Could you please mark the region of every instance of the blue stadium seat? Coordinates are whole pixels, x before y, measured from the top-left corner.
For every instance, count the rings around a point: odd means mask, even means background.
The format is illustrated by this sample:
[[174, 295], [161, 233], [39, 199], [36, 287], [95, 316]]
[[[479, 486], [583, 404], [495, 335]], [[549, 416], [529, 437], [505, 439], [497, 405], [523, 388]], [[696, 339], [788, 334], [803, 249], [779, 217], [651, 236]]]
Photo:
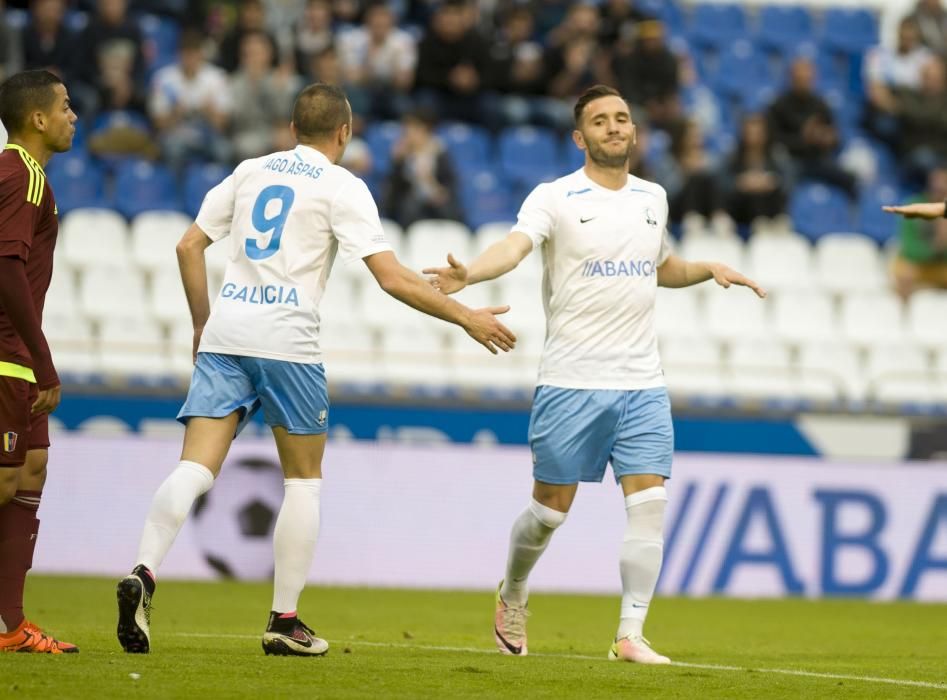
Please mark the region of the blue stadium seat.
[[873, 13], [865, 9], [843, 8], [830, 8], [825, 11], [821, 36], [822, 44], [831, 50], [854, 54], [860, 53], [879, 42], [879, 32], [877, 18]]
[[897, 187], [891, 185], [883, 184], [872, 187], [863, 187], [858, 206], [858, 218], [857, 231], [871, 237], [880, 243], [884, 243], [897, 234], [898, 219], [896, 215], [882, 211], [882, 206], [901, 203], [902, 197]]
[[721, 96], [741, 103], [745, 101], [747, 95], [755, 93], [761, 85], [769, 85], [770, 79], [766, 56], [756, 49], [752, 42], [744, 39], [734, 42], [720, 54], [713, 86]]
[[465, 212], [466, 223], [472, 230], [486, 223], [515, 220], [519, 203], [513, 200], [509, 184], [503, 181], [494, 170], [486, 168], [465, 177], [460, 184], [460, 199]]
[[371, 123], [366, 127], [364, 138], [371, 152], [374, 172], [381, 175], [386, 174], [390, 168], [392, 148], [401, 135], [401, 126], [399, 122], [393, 121]]
[[151, 210], [182, 210], [182, 206], [174, 177], [165, 166], [138, 159], [123, 161], [118, 167], [115, 174], [114, 207], [128, 219], [134, 218], [137, 214]]
[[177, 61], [178, 40], [180, 31], [180, 25], [173, 18], [149, 14], [141, 15], [138, 23], [144, 39], [144, 51], [148, 77], [161, 68]]
[[210, 189], [218, 184], [230, 174], [230, 170], [222, 165], [210, 163], [196, 163], [190, 165], [187, 169], [185, 176], [183, 188], [183, 197], [184, 211], [195, 219], [206, 194]]
[[103, 168], [85, 152], [74, 148], [71, 152], [56, 155], [50, 162], [46, 170], [60, 214], [65, 214], [74, 209], [85, 207], [109, 207], [108, 201], [105, 196], [105, 180]]
[[804, 41], [808, 41], [812, 37], [813, 23], [811, 15], [806, 7], [796, 6], [784, 6], [766, 5], [761, 8], [759, 16], [759, 26], [757, 36], [757, 40], [760, 45], [768, 49], [783, 52]]
[[691, 18], [689, 35], [696, 44], [706, 47], [722, 48], [737, 40], [745, 38], [748, 34], [746, 13], [743, 6], [735, 4], [704, 3], [694, 6]]
[[559, 145], [554, 134], [550, 130], [524, 126], [505, 129], [501, 134], [499, 140], [500, 163], [504, 172], [515, 184], [531, 186], [553, 175], [558, 177], [560, 173], [559, 154]]
[[789, 212], [797, 231], [813, 241], [828, 233], [852, 231], [854, 226], [850, 202], [842, 190], [822, 184], [809, 182], [799, 184], [792, 194], [789, 206]]
[[491, 140], [488, 132], [483, 127], [461, 123], [450, 123], [440, 126], [437, 130], [437, 134], [444, 144], [448, 151], [456, 168], [460, 171], [469, 171], [473, 169], [479, 169], [486, 165], [491, 153]]

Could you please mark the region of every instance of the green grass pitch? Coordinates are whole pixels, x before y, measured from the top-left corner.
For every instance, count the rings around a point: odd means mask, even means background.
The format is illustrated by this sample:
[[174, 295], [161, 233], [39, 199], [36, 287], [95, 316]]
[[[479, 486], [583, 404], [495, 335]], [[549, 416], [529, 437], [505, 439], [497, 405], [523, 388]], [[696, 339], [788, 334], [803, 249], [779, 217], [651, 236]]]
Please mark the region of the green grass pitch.
[[155, 601], [151, 655], [124, 655], [115, 639], [114, 580], [34, 576], [28, 582], [27, 609], [36, 622], [81, 647], [80, 655], [56, 657], [0, 654], [0, 698], [227, 698], [231, 697], [408, 698], [846, 698], [947, 698], [947, 606], [845, 601], [756, 601], [660, 599], [654, 603], [647, 631], [656, 648], [682, 665], [652, 669], [604, 660], [616, 622], [618, 597], [534, 594], [530, 602], [529, 658], [504, 657], [493, 651], [492, 628], [493, 599], [490, 593], [310, 587], [299, 605], [304, 620], [333, 644], [326, 658], [264, 657], [258, 641], [267, 617], [271, 594], [269, 584], [160, 582]]

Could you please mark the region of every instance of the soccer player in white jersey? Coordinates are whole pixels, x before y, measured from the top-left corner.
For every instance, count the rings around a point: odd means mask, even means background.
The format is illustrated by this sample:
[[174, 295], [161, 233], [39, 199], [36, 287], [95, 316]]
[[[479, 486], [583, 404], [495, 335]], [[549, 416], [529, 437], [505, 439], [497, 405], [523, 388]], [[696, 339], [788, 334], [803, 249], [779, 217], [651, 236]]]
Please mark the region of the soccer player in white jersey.
[[671, 412], [652, 319], [657, 286], [684, 287], [712, 279], [724, 287], [744, 284], [763, 297], [766, 293], [746, 277], [718, 263], [686, 262], [672, 252], [666, 232], [668, 202], [662, 186], [629, 175], [627, 161], [636, 139], [627, 102], [611, 87], [597, 86], [585, 91], [575, 106], [575, 145], [586, 152], [582, 169], [534, 189], [523, 204], [510, 236], [489, 248], [467, 267], [448, 255], [449, 267], [427, 269], [432, 284], [447, 294], [509, 272], [535, 248], [542, 248], [544, 264], [543, 292], [547, 329], [529, 429], [535, 479], [531, 503], [513, 524], [507, 568], [496, 594], [495, 640], [501, 653], [526, 656], [527, 577], [555, 531], [565, 520], [580, 481], [601, 482], [608, 462], [624, 492], [627, 523], [619, 561], [623, 593], [618, 630], [608, 658], [651, 664], [670, 663], [668, 658], [653, 651], [641, 633], [662, 564], [665, 480], [670, 477], [673, 442]]
[[[319, 343], [319, 304], [338, 248], [347, 264], [363, 259], [381, 287], [395, 298], [423, 312], [457, 324], [492, 352], [512, 349], [515, 338], [494, 316], [507, 310], [506, 306], [473, 311], [435, 291], [424, 279], [399, 264], [386, 241], [376, 207], [364, 182], [337, 165], [351, 136], [351, 107], [341, 89], [316, 83], [301, 91], [294, 106], [291, 127], [299, 145], [295, 149], [245, 161], [207, 195], [196, 220], [176, 248], [194, 327], [195, 368], [187, 398], [177, 418], [186, 424], [181, 461], [157, 491], [147, 515], [134, 570], [118, 583], [118, 639], [126, 652], [145, 653], [150, 649], [150, 612], [156, 573], [195, 500], [210, 489], [235, 436], [259, 408], [273, 432], [285, 477], [285, 496], [274, 531], [275, 574], [272, 610], [262, 643], [266, 654], [322, 655], [329, 645], [299, 620], [295, 609], [312, 562], [319, 527], [321, 466], [329, 418], [328, 394]], [[209, 306], [204, 251], [210, 244], [226, 239], [230, 252], [223, 285], [212, 312]]]

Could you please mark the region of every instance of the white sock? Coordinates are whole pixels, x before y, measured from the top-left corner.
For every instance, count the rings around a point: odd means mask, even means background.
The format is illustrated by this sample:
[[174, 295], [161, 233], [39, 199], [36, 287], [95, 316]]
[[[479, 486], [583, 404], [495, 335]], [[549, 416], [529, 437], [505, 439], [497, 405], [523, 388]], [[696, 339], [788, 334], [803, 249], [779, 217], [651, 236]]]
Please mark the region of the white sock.
[[137, 562], [145, 566], [155, 574], [173, 543], [195, 500], [211, 488], [214, 482], [214, 477], [211, 471], [201, 464], [189, 461], [181, 461], [177, 467], [164, 481], [155, 494], [145, 523], [139, 547]]
[[528, 597], [527, 577], [546, 547], [554, 531], [565, 521], [567, 514], [548, 507], [533, 499], [527, 508], [516, 520], [512, 528], [507, 566], [500, 594], [504, 602], [511, 605], [524, 605]]
[[284, 499], [276, 523], [274, 533], [274, 556], [275, 560], [273, 610], [280, 613], [295, 612], [300, 595], [305, 585], [312, 562], [320, 524], [320, 495], [322, 479], [284, 479]]
[[650, 488], [631, 494], [625, 498], [627, 518], [627, 525], [620, 555], [620, 568], [623, 590], [619, 628], [617, 638], [641, 636], [648, 610], [660, 573], [663, 555], [663, 525], [667, 494], [664, 486]]

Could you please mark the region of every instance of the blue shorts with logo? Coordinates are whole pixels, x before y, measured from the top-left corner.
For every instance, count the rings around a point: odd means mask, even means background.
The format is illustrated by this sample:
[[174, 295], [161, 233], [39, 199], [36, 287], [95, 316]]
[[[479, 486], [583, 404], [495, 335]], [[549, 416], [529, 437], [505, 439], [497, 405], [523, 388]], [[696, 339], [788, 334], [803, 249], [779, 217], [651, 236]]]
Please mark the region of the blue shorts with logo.
[[186, 400], [177, 417], [182, 424], [192, 417], [222, 418], [236, 411], [241, 413], [237, 434], [243, 429], [257, 411], [262, 407], [264, 422], [271, 427], [281, 426], [291, 434], [321, 434], [327, 432], [329, 404], [325, 371], [322, 364], [296, 363], [262, 358], [212, 353], [199, 353]]
[[529, 440], [534, 462], [534, 479], [549, 484], [574, 484], [580, 481], [600, 482], [610, 461], [616, 481], [627, 475], [654, 474], [670, 478], [673, 449], [673, 430], [669, 398], [665, 387], [632, 391], [568, 389], [550, 386], [538, 386], [535, 392], [529, 428]]

